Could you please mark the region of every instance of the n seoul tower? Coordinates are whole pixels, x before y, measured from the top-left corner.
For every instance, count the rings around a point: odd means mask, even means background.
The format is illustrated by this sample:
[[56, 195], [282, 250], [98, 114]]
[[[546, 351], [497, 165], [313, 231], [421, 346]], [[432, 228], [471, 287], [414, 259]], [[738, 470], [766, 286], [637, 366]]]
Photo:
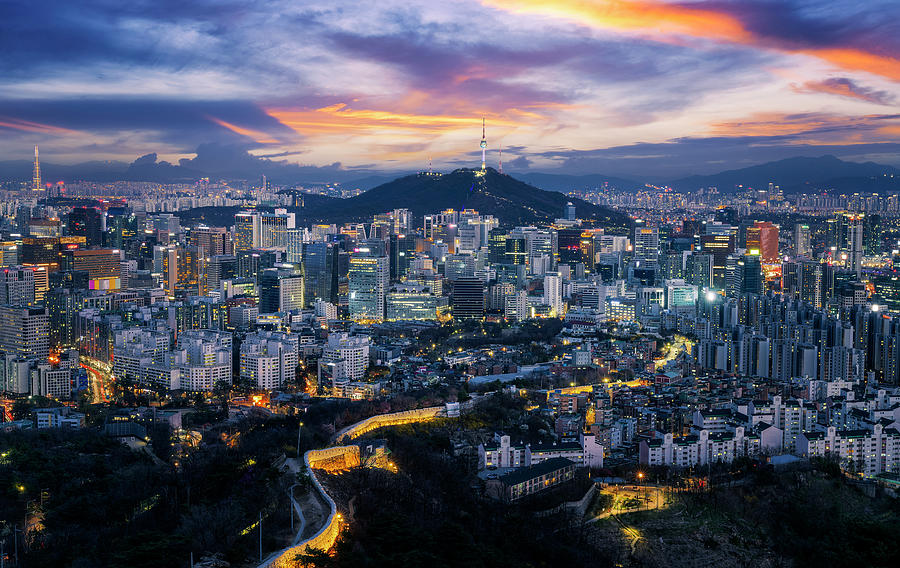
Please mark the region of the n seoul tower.
[[482, 151], [482, 163], [481, 170], [483, 174], [486, 170], [486, 161], [485, 156], [487, 144], [485, 133], [485, 119], [483, 115], [483, 135], [480, 144]]

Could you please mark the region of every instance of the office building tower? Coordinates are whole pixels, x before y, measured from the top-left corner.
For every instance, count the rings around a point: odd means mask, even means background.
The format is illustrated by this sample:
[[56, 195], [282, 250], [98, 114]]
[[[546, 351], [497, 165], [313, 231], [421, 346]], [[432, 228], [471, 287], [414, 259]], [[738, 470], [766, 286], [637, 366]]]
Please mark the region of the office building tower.
[[769, 222], [761, 222], [757, 221], [751, 226], [746, 228], [746, 249], [752, 254], [759, 254], [763, 263], [776, 263], [780, 261], [778, 248], [779, 240], [779, 236], [778, 227]]
[[389, 241], [390, 255], [390, 277], [391, 281], [398, 281], [407, 275], [409, 270], [410, 262], [415, 256], [417, 247], [417, 236], [414, 234], [392, 234]]
[[206, 287], [207, 293], [218, 291], [222, 281], [234, 278], [237, 274], [237, 258], [232, 255], [219, 254], [221, 255], [215, 255], [210, 258], [206, 268]]
[[275, 209], [274, 213], [258, 213], [258, 242], [254, 244], [255, 248], [267, 248], [274, 247], [285, 248], [287, 244], [287, 239], [288, 231], [296, 228], [295, 223], [295, 213], [288, 213], [286, 209]]
[[389, 282], [389, 273], [388, 258], [384, 256], [369, 256], [368, 253], [361, 252], [352, 254], [350, 261], [348, 279], [349, 310], [351, 319], [358, 321], [383, 321], [385, 314], [385, 303], [387, 290]]
[[281, 252], [277, 250], [248, 249], [237, 252], [237, 276], [241, 278], [251, 278], [257, 281], [260, 274], [263, 270], [273, 267], [281, 262]]
[[518, 236], [508, 235], [505, 241], [505, 260], [504, 264], [518, 265], [525, 266], [527, 261], [527, 244], [525, 236]]
[[582, 230], [577, 228], [570, 228], [566, 229], [560, 229], [557, 233], [558, 262], [561, 264], [574, 264], [580, 262], [584, 262], [584, 257], [582, 249]]
[[102, 246], [103, 240], [103, 233], [101, 225], [101, 214], [98, 209], [90, 207], [77, 207], [72, 209], [68, 216], [68, 235], [85, 237], [87, 246]]
[[470, 254], [451, 254], [446, 257], [444, 272], [446, 278], [452, 282], [461, 278], [474, 278], [476, 265], [474, 256]]
[[482, 319], [485, 313], [484, 298], [484, 284], [480, 279], [474, 278], [460, 278], [453, 283], [452, 288], [452, 314], [454, 319]]
[[735, 297], [747, 294], [762, 294], [764, 290], [764, 283], [761, 264], [761, 256], [757, 254], [747, 254], [742, 256], [730, 255], [727, 261], [728, 283], [725, 294], [730, 297]]
[[231, 236], [225, 228], [215, 227], [200, 226], [191, 230], [187, 244], [195, 246], [208, 258], [219, 255], [231, 255], [232, 251]]
[[243, 211], [235, 214], [234, 220], [233, 241], [234, 250], [236, 254], [242, 251], [258, 248], [256, 244], [259, 242], [260, 225], [258, 213]]
[[883, 232], [881, 216], [876, 214], [867, 214], [864, 219], [863, 225], [863, 251], [865, 256], [876, 256], [882, 253], [884, 249], [883, 244]]
[[312, 304], [318, 299], [332, 303], [337, 302], [338, 272], [338, 257], [339, 249], [337, 243], [315, 242], [306, 245], [303, 254], [303, 266], [306, 290], [305, 297], [307, 304]]
[[634, 238], [634, 260], [639, 261], [655, 263], [658, 259], [659, 251], [659, 233], [657, 228], [640, 227], [635, 229]]
[[488, 247], [489, 255], [488, 259], [491, 264], [502, 264], [507, 263], [506, 256], [507, 250], [506, 246], [507, 234], [506, 230], [496, 229], [492, 229], [489, 234], [488, 239]]
[[702, 290], [713, 287], [714, 256], [712, 254], [700, 253], [696, 253], [687, 257], [687, 274], [689, 282]]
[[571, 221], [576, 221], [576, 208], [571, 202], [567, 202], [564, 211], [564, 219]]
[[408, 285], [396, 284], [391, 287], [386, 298], [386, 320], [391, 321], [414, 320], [437, 320], [447, 312], [449, 307], [447, 297], [436, 294], [427, 287], [419, 285]]
[[[18, 306], [31, 306], [35, 304], [35, 269], [31, 267], [14, 266], [0, 270], [0, 304], [6, 304]], [[42, 273], [46, 278], [46, 269]]]
[[301, 274], [293, 269], [273, 267], [263, 270], [259, 279], [259, 305], [260, 313], [271, 313], [295, 310], [300, 310], [305, 307], [303, 278]]
[[91, 289], [104, 290], [113, 290], [121, 288], [121, 264], [123, 257], [123, 252], [119, 249], [93, 249], [89, 250], [67, 250], [62, 254], [62, 270], [87, 271], [89, 275]]
[[285, 262], [289, 263], [299, 268], [303, 261], [304, 241], [306, 233], [305, 229], [296, 229], [285, 229], [285, 236], [286, 241], [285, 246]]
[[46, 360], [49, 354], [49, 318], [46, 308], [23, 307], [7, 305], [0, 305], [0, 349], [23, 359], [36, 359], [41, 361]]
[[82, 298], [73, 288], [55, 287], [46, 294], [45, 300], [49, 321], [49, 348], [58, 352], [61, 348], [74, 347], [75, 343], [74, 328], [74, 319], [81, 307]]
[[[713, 258], [713, 285], [717, 288], [724, 289], [726, 277], [726, 261], [729, 255], [733, 253], [735, 249], [735, 240], [733, 235], [729, 232], [718, 232], [714, 234], [701, 235], [701, 252], [711, 254]], [[708, 231], [712, 228], [708, 223], [707, 229]], [[711, 230], [717, 230], [714, 226]]]
[[810, 230], [809, 225], [799, 223], [794, 226], [794, 250], [796, 256], [812, 257], [811, 239]]

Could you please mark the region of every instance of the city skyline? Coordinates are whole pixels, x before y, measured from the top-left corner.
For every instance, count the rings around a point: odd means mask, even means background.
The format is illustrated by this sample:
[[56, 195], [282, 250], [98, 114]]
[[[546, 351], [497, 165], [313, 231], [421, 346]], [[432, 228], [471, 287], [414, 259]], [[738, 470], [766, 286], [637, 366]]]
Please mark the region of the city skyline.
[[892, 2], [667, 2], [656, 0], [583, 3], [493, 0], [438, 6], [428, 2], [371, 7], [270, 2], [249, 9], [235, 4], [139, 4], [123, 9], [90, 4], [76, 7], [55, 2], [4, 5], [3, 32], [7, 80], [0, 90], [0, 160], [24, 160], [34, 145], [41, 145], [47, 162], [68, 164], [92, 160], [132, 161], [146, 153], [171, 162], [193, 158], [201, 145], [213, 145], [312, 167], [312, 171], [366, 170], [403, 171], [478, 165], [478, 124], [484, 115], [489, 133], [487, 164], [496, 167], [502, 144], [509, 172], [556, 171], [618, 175], [645, 171], [661, 176], [711, 172], [794, 156], [835, 155], [843, 159], [898, 165], [898, 42], [892, 26], [899, 9]]

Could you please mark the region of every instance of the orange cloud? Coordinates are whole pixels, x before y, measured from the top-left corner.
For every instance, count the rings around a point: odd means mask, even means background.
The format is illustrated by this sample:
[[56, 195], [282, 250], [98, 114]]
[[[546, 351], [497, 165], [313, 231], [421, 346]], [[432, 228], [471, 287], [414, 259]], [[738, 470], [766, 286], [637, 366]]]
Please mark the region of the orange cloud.
[[802, 84], [792, 84], [791, 86], [794, 91], [800, 93], [823, 93], [836, 95], [861, 100], [878, 104], [888, 104], [895, 98], [888, 93], [883, 91], [878, 91], [863, 87], [848, 78], [830, 78], [822, 81], [809, 81]]
[[210, 116], [209, 119], [221, 126], [236, 133], [250, 138], [261, 144], [272, 144], [280, 142], [263, 132], [240, 127], [220, 119]]
[[[480, 123], [480, 116], [473, 112], [466, 116], [401, 113], [384, 110], [362, 109], [354, 109], [343, 103], [317, 109], [265, 109], [268, 114], [286, 126], [303, 135], [337, 133], [352, 133], [356, 134], [373, 133], [387, 129], [432, 133], [434, 134], [457, 129], [470, 129]], [[516, 122], [489, 114], [487, 118], [493, 126], [517, 126]], [[524, 115], [527, 111], [517, 111], [515, 109], [511, 112]]]
[[900, 82], [900, 59], [851, 48], [810, 48], [794, 47], [760, 35], [748, 29], [739, 18], [727, 13], [709, 9], [661, 2], [657, 0], [482, 0], [484, 4], [513, 13], [531, 14], [568, 19], [598, 28], [634, 32], [671, 43], [679, 43], [675, 36], [686, 36], [771, 49], [781, 52], [813, 56], [843, 69], [869, 72]]
[[709, 134], [718, 137], [749, 137], [798, 136], [796, 143], [806, 144], [811, 143], [826, 144], [859, 142], [863, 132], [868, 133], [867, 137], [877, 138], [879, 135], [888, 138], [900, 128], [899, 119], [893, 115], [873, 115], [853, 116], [818, 113], [786, 114], [773, 112], [752, 114], [747, 119], [714, 123], [710, 127]]
[[3, 118], [0, 122], [0, 127], [14, 129], [23, 131], [50, 134], [78, 134], [77, 131], [51, 125], [11, 118]]

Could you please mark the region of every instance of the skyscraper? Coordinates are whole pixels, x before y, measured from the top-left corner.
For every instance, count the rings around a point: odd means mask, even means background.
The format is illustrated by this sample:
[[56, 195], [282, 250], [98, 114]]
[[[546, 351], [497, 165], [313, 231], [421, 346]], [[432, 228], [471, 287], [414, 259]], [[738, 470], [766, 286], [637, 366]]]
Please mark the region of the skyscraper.
[[816, 308], [821, 308], [823, 300], [823, 266], [820, 262], [812, 260], [802, 260], [799, 266], [799, 299], [810, 304]]
[[102, 245], [101, 213], [98, 209], [91, 207], [76, 207], [69, 213], [68, 220], [68, 235], [82, 236], [86, 238], [86, 243], [88, 247]]
[[644, 227], [635, 229], [634, 244], [634, 259], [638, 261], [653, 262], [657, 262], [659, 250], [659, 234], [657, 228], [648, 228]]
[[366, 253], [354, 253], [350, 259], [348, 279], [349, 309], [351, 318], [357, 321], [383, 321], [385, 314], [385, 304], [386, 294], [389, 282], [389, 273], [388, 258], [384, 256], [370, 256]]
[[304, 295], [303, 276], [298, 272], [291, 269], [275, 267], [263, 270], [259, 279], [259, 305], [260, 313], [270, 313], [295, 310], [301, 310], [304, 306]]
[[794, 226], [794, 245], [795, 255], [800, 256], [811, 256], [812, 251], [811, 248], [810, 229], [809, 225], [799, 223]]
[[6, 304], [18, 306], [32, 306], [35, 302], [35, 277], [34, 268], [28, 267], [15, 266], [0, 270], [0, 304]]
[[484, 317], [484, 284], [480, 279], [474, 278], [462, 278], [457, 280], [453, 283], [452, 294], [452, 314], [454, 319], [480, 319]]
[[49, 354], [49, 320], [47, 311], [43, 308], [33, 308], [4, 305], [0, 305], [0, 349], [25, 359], [32, 358], [40, 360], [46, 359]]
[[233, 240], [235, 253], [255, 248], [256, 244], [259, 240], [259, 219], [258, 215], [252, 212], [243, 211], [235, 214], [234, 223], [234, 231]]
[[847, 245], [849, 257], [848, 268], [856, 273], [857, 280], [861, 275], [863, 251], [863, 219], [859, 216], [852, 217], [848, 226]]
[[560, 277], [558, 273], [548, 273], [544, 275], [543, 286], [544, 286], [543, 293], [544, 303], [549, 304], [552, 317], [561, 317], [564, 315]]
[[746, 247], [752, 255], [756, 250], [764, 263], [777, 263], [779, 259], [778, 242], [778, 228], [769, 222], [762, 222], [756, 221], [754, 225], [746, 229]]
[[44, 189], [42, 183], [41, 171], [40, 167], [39, 158], [39, 153], [38, 146], [35, 144], [34, 151], [33, 178], [32, 183], [32, 189], [35, 191], [40, 191]]
[[303, 253], [303, 267], [306, 287], [305, 298], [307, 304], [311, 305], [318, 299], [335, 304], [337, 300], [338, 272], [338, 245], [334, 243], [317, 242], [306, 244]]

